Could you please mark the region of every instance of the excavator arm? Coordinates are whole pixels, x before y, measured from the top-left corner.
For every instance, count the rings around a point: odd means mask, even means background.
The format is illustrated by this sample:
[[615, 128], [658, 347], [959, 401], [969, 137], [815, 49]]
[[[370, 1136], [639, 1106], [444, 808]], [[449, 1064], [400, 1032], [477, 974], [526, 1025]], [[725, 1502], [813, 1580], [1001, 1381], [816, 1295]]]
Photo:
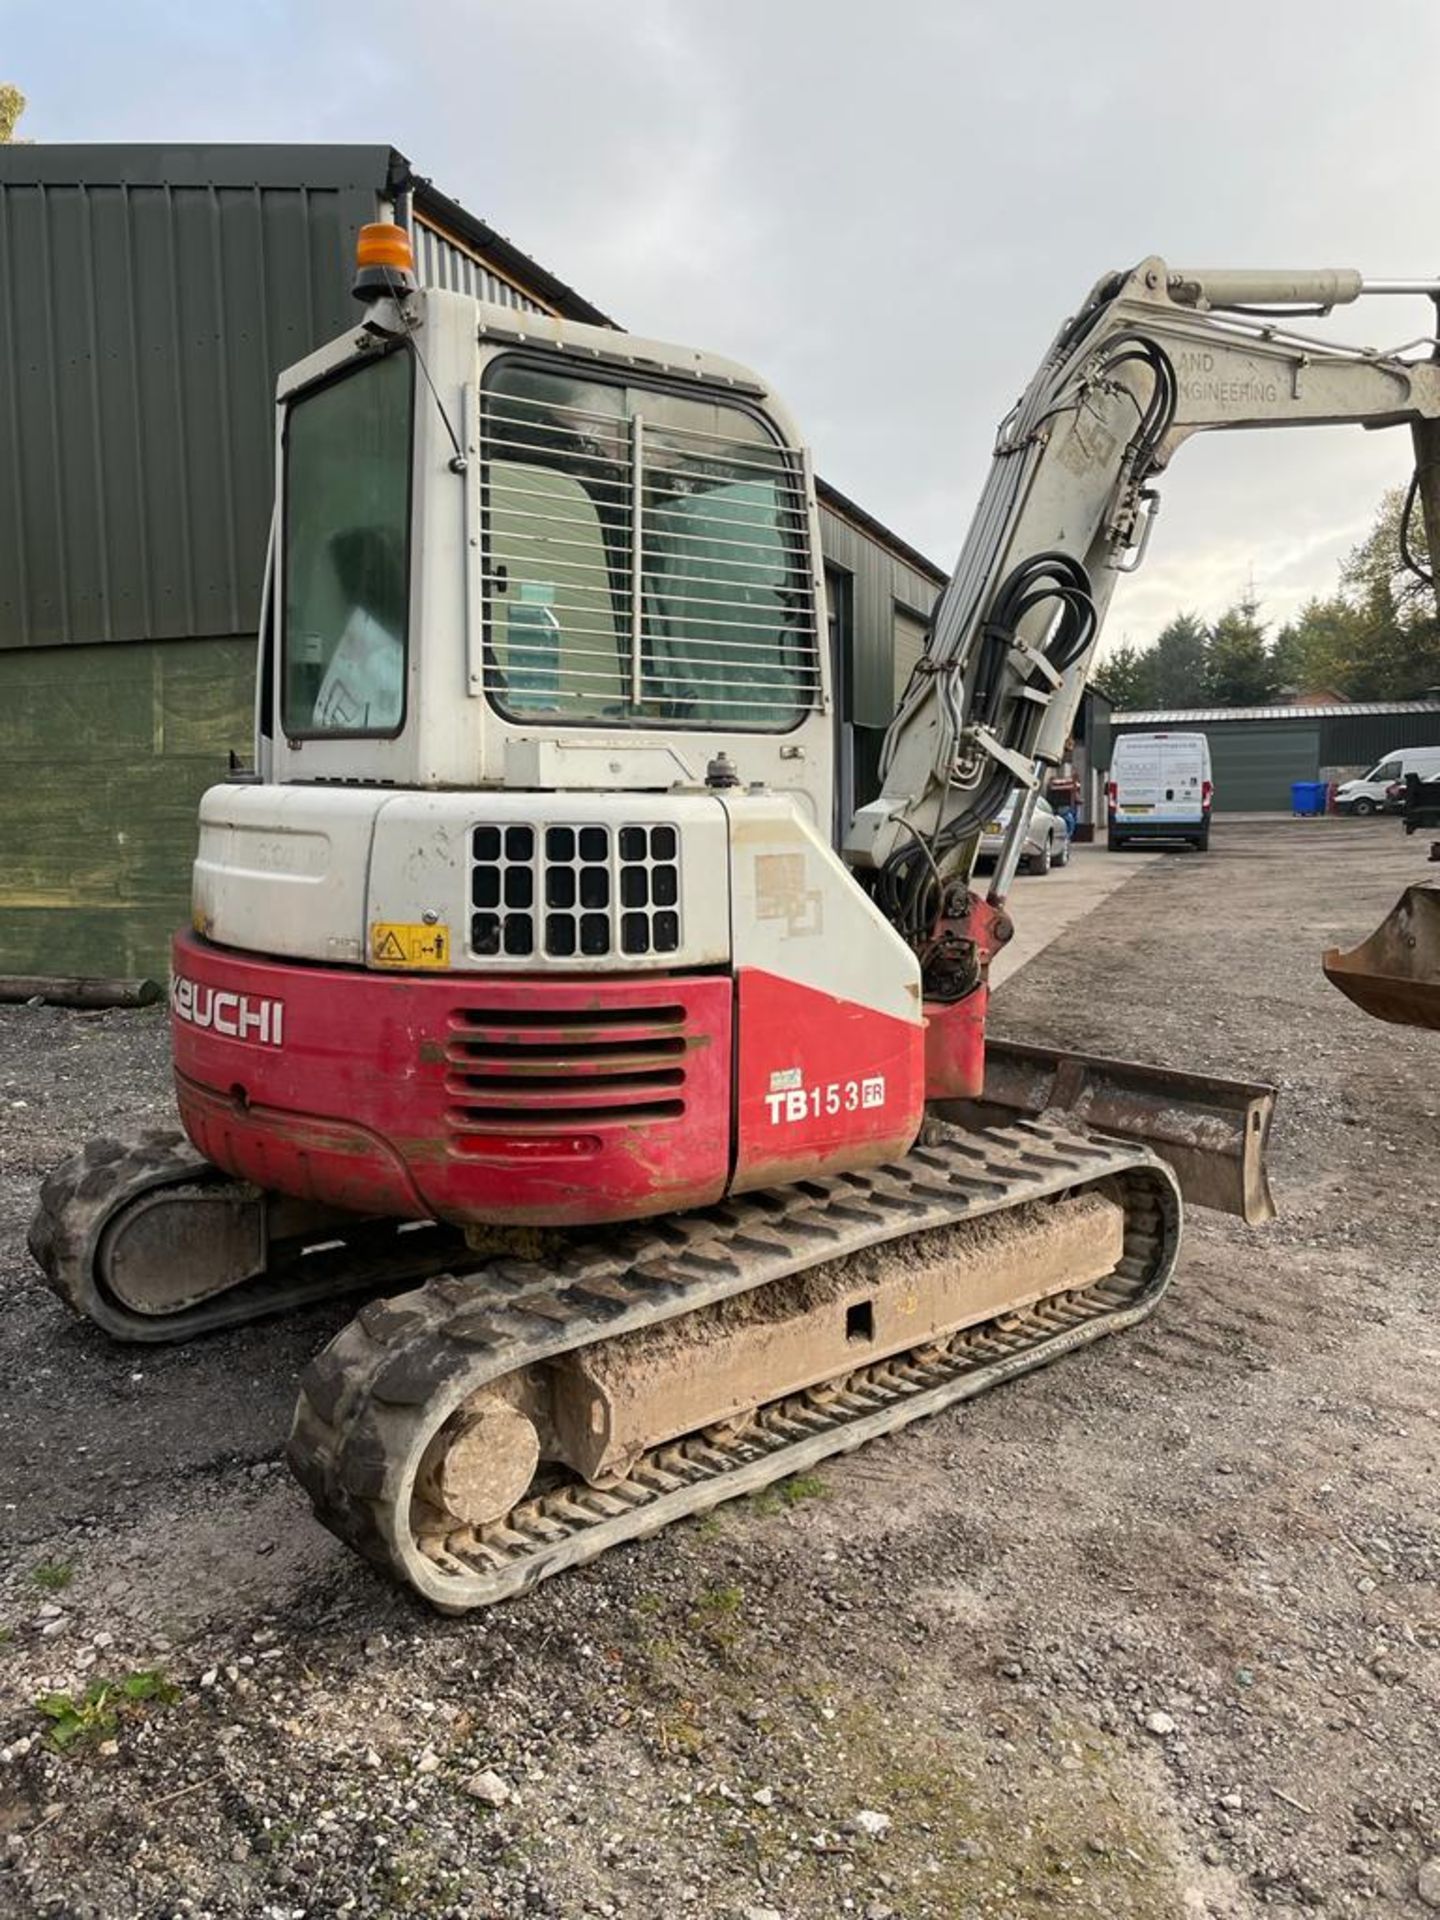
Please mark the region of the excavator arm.
[[1440, 375], [1431, 338], [1389, 352], [1341, 346], [1294, 330], [1295, 321], [1376, 292], [1440, 296], [1440, 281], [1365, 281], [1356, 271], [1176, 271], [1155, 256], [1098, 283], [1079, 313], [1062, 327], [1017, 405], [1000, 426], [990, 473], [957, 565], [935, 613], [928, 641], [886, 736], [880, 797], [857, 812], [844, 843], [851, 865], [870, 873], [877, 903], [921, 949], [956, 898], [949, 883], [967, 880], [980, 832], [1016, 788], [1021, 791], [989, 898], [998, 908], [1012, 879], [1041, 779], [1063, 756], [1117, 577], [1141, 564], [1158, 505], [1155, 482], [1185, 439], [1202, 431], [1349, 423], [1414, 429], [1418, 487], [1433, 551], [1440, 550]]

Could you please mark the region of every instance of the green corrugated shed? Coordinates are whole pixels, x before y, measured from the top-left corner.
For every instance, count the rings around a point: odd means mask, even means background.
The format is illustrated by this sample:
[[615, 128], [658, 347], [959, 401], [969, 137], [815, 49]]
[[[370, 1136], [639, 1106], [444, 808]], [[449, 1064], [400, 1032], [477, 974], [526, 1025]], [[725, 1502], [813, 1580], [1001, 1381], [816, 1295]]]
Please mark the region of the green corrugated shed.
[[1368, 769], [1390, 751], [1405, 746], [1440, 745], [1440, 701], [1428, 700], [1230, 708], [1200, 708], [1115, 712], [1111, 724], [1112, 739], [1124, 731], [1203, 731], [1211, 744], [1216, 812], [1289, 811], [1293, 782], [1337, 778]]

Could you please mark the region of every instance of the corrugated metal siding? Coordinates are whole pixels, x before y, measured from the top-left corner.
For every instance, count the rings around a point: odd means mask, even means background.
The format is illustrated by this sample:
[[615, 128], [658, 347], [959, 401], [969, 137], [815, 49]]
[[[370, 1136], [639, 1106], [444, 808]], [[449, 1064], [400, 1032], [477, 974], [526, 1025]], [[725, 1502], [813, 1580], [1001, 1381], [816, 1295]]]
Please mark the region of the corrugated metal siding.
[[1405, 708], [1380, 709], [1369, 715], [1352, 710], [1334, 710], [1321, 720], [1321, 765], [1325, 768], [1370, 768], [1395, 748], [1440, 745], [1440, 703]]
[[413, 227], [417, 279], [422, 285], [465, 294], [494, 303], [530, 312], [552, 312], [551, 308], [530, 297], [493, 270], [482, 257], [441, 232], [417, 215]]
[[913, 670], [923, 655], [929, 623], [897, 606], [893, 621], [893, 697], [896, 707], [908, 684]]
[[1288, 725], [1275, 724], [1262, 727], [1206, 728], [1210, 743], [1217, 813], [1244, 811], [1290, 811], [1292, 781], [1314, 781], [1318, 776], [1320, 731], [1318, 724], [1301, 722]]
[[0, 648], [235, 634], [255, 625], [271, 496], [272, 401], [276, 373], [348, 324], [353, 230], [374, 213], [374, 197], [357, 188], [139, 184], [62, 185], [0, 177]]
[[857, 726], [884, 729], [894, 712], [896, 679], [895, 634], [897, 608], [925, 624], [940, 590], [936, 583], [898, 558], [822, 503], [820, 510], [821, 544], [825, 560], [852, 575], [854, 681], [850, 717]]
[[1348, 703], [1318, 703], [1310, 705], [1274, 705], [1246, 707], [1116, 711], [1115, 723], [1129, 726], [1177, 726], [1216, 722], [1292, 721], [1298, 719], [1330, 721], [1349, 717], [1429, 714], [1440, 717], [1440, 701], [1411, 701]]

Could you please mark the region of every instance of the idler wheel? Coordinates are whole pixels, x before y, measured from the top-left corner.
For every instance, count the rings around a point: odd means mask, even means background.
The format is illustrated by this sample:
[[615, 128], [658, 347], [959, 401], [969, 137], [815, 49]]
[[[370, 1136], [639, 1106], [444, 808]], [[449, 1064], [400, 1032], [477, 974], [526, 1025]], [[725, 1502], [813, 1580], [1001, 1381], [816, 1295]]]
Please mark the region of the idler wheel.
[[501, 1519], [522, 1500], [534, 1476], [540, 1455], [539, 1437], [534, 1423], [514, 1406], [500, 1399], [488, 1399], [465, 1409], [438, 1435], [420, 1475], [423, 1496], [458, 1522], [476, 1527]]

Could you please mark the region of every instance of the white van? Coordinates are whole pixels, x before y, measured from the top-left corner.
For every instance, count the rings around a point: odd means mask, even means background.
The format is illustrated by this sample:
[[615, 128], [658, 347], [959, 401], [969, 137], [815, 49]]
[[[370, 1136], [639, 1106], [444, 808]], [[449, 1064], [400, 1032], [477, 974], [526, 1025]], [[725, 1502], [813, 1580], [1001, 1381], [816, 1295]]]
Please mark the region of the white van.
[[1209, 742], [1202, 732], [1124, 732], [1114, 739], [1107, 791], [1109, 806], [1108, 848], [1115, 851], [1133, 843], [1166, 841], [1188, 843], [1203, 851], [1208, 848], [1213, 791]]
[[1440, 778], [1440, 746], [1399, 749], [1388, 755], [1362, 777], [1345, 782], [1335, 792], [1335, 803], [1339, 811], [1356, 815], [1369, 815], [1382, 811], [1397, 810], [1402, 803], [1388, 801], [1387, 790], [1392, 784], [1403, 781], [1412, 771], [1425, 781]]

